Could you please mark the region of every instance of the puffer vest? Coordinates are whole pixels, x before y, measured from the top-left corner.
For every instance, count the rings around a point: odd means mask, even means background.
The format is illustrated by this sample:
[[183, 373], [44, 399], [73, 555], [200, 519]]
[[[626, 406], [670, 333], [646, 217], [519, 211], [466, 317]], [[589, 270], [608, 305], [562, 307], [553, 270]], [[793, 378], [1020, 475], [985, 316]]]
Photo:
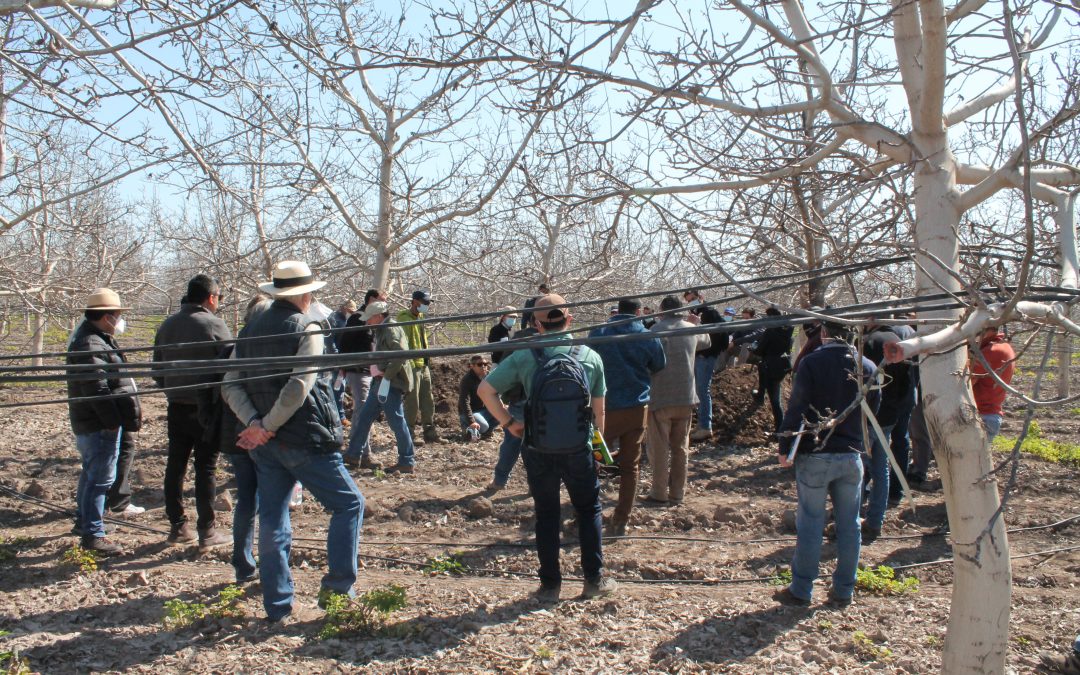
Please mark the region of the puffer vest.
[[[332, 390], [332, 371], [322, 371], [318, 376], [304, 403], [288, 421], [277, 430], [275, 439], [283, 445], [293, 448], [325, 453], [340, 452], [343, 439], [342, 427]], [[236, 358], [275, 358], [295, 356], [307, 325], [317, 322], [299, 311], [296, 306], [286, 300], [275, 300], [267, 310], [256, 317], [241, 331], [239, 338], [278, 336], [274, 339], [238, 342], [236, 346]], [[261, 415], [268, 415], [291, 374], [291, 369], [258, 368], [240, 371], [243, 378], [275, 374], [279, 376], [247, 381], [242, 384], [250, 399]]]

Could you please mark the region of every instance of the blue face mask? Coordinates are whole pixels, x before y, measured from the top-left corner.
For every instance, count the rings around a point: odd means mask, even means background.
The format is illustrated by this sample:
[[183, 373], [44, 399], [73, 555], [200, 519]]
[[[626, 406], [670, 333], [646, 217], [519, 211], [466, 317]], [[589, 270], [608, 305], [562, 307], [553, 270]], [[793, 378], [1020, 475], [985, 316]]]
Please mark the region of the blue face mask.
[[422, 304], [417, 309], [418, 313], [422, 313], [425, 314], [429, 311], [430, 305], [428, 304]]
[[701, 304], [701, 300], [699, 299], [695, 299], [686, 304], [688, 305], [686, 306], [695, 306]]
[[730, 315], [725, 315], [722, 317], [723, 321], [728, 322], [732, 321], [734, 317]]
[[504, 325], [508, 328], [513, 328], [516, 323], [516, 319], [514, 318], [508, 318], [504, 320]]

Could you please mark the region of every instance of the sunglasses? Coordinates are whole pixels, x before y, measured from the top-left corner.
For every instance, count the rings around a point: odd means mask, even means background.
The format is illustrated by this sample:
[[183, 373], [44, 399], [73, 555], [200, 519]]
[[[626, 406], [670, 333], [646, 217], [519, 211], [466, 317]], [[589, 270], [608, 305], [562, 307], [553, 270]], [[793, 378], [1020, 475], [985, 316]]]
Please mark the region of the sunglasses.
[[471, 365], [476, 366], [489, 367], [491, 364], [491, 362], [485, 361], [481, 362], [475, 362], [471, 363]]

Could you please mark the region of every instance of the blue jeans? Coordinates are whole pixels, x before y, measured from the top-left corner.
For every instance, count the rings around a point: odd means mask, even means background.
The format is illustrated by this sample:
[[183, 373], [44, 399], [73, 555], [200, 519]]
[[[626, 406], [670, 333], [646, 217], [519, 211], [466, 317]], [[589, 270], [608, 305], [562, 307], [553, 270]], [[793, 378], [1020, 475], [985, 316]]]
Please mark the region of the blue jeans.
[[339, 412], [339, 418], [344, 421], [345, 418], [344, 400], [343, 398], [345, 391], [346, 383], [346, 379], [342, 371], [339, 370], [334, 373], [332, 380], [332, 389], [337, 407]]
[[[887, 455], [871, 426], [869, 432], [873, 439], [869, 473], [865, 475], [864, 490], [869, 486], [869, 493], [867, 509], [865, 520], [867, 526], [880, 530], [882, 526], [888, 504], [890, 476], [891, 470]], [[889, 440], [893, 426], [882, 426], [882, 432], [884, 437]]]
[[980, 416], [988, 437], [988, 441], [992, 441], [999, 433], [1003, 418], [1003, 415], [991, 414], [982, 414]]
[[[494, 470], [494, 482], [499, 485], [506, 486], [513, 468], [520, 456], [523, 443], [523, 439], [513, 435], [508, 431], [504, 429], [504, 438], [500, 446], [497, 463]], [[524, 407], [520, 404], [511, 404], [508, 409], [514, 419], [522, 420], [524, 416]]]
[[321, 588], [350, 595], [357, 576], [357, 551], [364, 510], [364, 498], [344, 466], [341, 453], [312, 453], [296, 447], [287, 447], [273, 439], [249, 453], [255, 464], [258, 482], [259, 518], [259, 554], [264, 607], [269, 619], [277, 620], [291, 613], [293, 601], [293, 582], [288, 564], [292, 540], [289, 504], [297, 480], [331, 515], [327, 535], [327, 574], [321, 579]]
[[76, 525], [81, 531], [84, 538], [100, 538], [106, 536], [103, 519], [106, 497], [116, 477], [116, 469], [122, 429], [112, 431], [104, 430], [87, 434], [76, 435], [76, 445], [81, 457], [81, 470], [78, 481], [76, 497], [77, 506]]
[[[889, 436], [893, 454], [898, 464], [906, 473], [910, 458], [910, 450], [911, 446], [909, 434], [910, 421], [916, 402], [916, 391], [913, 386], [911, 391], [898, 411], [896, 422]], [[903, 489], [898, 480], [890, 482], [890, 498], [899, 499], [903, 498]]]
[[477, 411], [474, 411], [471, 418], [467, 418], [463, 415], [459, 415], [459, 421], [463, 429], [467, 428], [474, 422], [479, 425], [478, 433], [485, 434], [491, 429], [497, 425], [492, 415], [486, 409], [482, 408]]
[[539, 453], [526, 448], [522, 454], [536, 518], [536, 543], [540, 567], [539, 575], [543, 584], [549, 586], [560, 584], [562, 579], [559, 561], [560, 547], [561, 512], [560, 483], [564, 483], [577, 516], [582, 569], [586, 579], [595, 579], [601, 575], [603, 564], [601, 537], [601, 518], [600, 487], [591, 450], [586, 448], [579, 452], [568, 454], [555, 454]]
[[259, 510], [257, 468], [248, 453], [228, 454], [232, 465], [237, 486], [233, 518], [233, 549], [231, 561], [235, 572], [235, 578], [239, 581], [251, 578], [256, 573], [257, 567], [253, 553], [255, 517]]
[[697, 428], [712, 430], [712, 407], [711, 382], [717, 360], [716, 356], [697, 356], [694, 360], [694, 371], [696, 392], [699, 399], [698, 417]]
[[380, 403], [377, 393], [382, 381], [381, 376], [372, 380], [368, 397], [358, 415], [354, 416], [354, 421], [346, 456], [360, 458], [370, 453], [369, 437], [371, 428], [380, 411], [384, 412], [388, 424], [396, 437], [399, 466], [415, 466], [415, 457], [412, 436], [405, 420], [403, 404], [403, 392], [398, 388], [390, 386], [385, 403]]
[[850, 598], [853, 593], [861, 542], [859, 519], [862, 464], [858, 453], [810, 453], [797, 455], [796, 464], [796, 475], [798, 498], [797, 525], [797, 543], [792, 565], [791, 594], [803, 599], [811, 599], [813, 584], [818, 575], [823, 533], [826, 515], [826, 495], [832, 499], [836, 528], [836, 551], [837, 565], [833, 577], [832, 596], [839, 598]]

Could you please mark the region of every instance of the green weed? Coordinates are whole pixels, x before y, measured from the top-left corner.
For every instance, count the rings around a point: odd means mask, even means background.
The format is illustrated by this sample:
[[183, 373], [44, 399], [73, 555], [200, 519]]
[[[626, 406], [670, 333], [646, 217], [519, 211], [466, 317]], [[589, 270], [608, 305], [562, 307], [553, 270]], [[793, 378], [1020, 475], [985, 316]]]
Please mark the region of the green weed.
[[459, 552], [449, 554], [428, 559], [423, 571], [432, 574], [446, 574], [459, 575], [463, 574], [467, 571], [467, 567], [463, 559], [463, 554]]
[[[1033, 455], [1046, 461], [1080, 467], [1080, 445], [1059, 442], [1044, 438], [1037, 421], [1032, 421], [1020, 448], [1021, 453]], [[993, 451], [1004, 453], [1010, 453], [1015, 445], [1017, 439], [998, 435], [992, 442]]]
[[540, 645], [535, 651], [535, 656], [540, 659], [544, 660], [552, 658], [554, 654], [553, 650], [545, 645]]
[[84, 549], [78, 544], [73, 544], [69, 549], [64, 552], [61, 558], [62, 562], [69, 565], [77, 567], [83, 573], [91, 573], [98, 569], [99, 556], [95, 551]]
[[834, 627], [834, 625], [831, 621], [827, 620], [823, 620], [818, 623], [818, 629], [823, 632], [831, 631]]
[[892, 655], [891, 650], [886, 647], [877, 645], [874, 641], [862, 631], [855, 631], [852, 635], [853, 644], [856, 655], [865, 660], [876, 661], [887, 661], [891, 659]]
[[329, 592], [320, 593], [320, 599], [326, 610], [326, 621], [318, 636], [325, 639], [349, 635], [371, 636], [384, 631], [390, 614], [407, 606], [405, 587], [397, 585], [390, 585], [385, 587], [374, 589], [353, 599], [344, 594]]
[[244, 616], [243, 608], [239, 606], [239, 602], [244, 596], [244, 590], [234, 585], [229, 585], [219, 592], [217, 601], [209, 605], [198, 602], [189, 602], [178, 599], [169, 600], [164, 603], [165, 615], [163, 619], [163, 624], [167, 629], [176, 630], [190, 626], [205, 618], [224, 618], [228, 617], [239, 618]]
[[[28, 675], [33, 672], [30, 668], [28, 659], [20, 656], [18, 650], [0, 649], [0, 673], [7, 675]], [[10, 635], [10, 631], [4, 630], [0, 630], [0, 637], [5, 637]]]
[[787, 586], [791, 584], [793, 578], [791, 569], [780, 569], [769, 582], [771, 585], [778, 586]]
[[377, 468], [373, 470], [373, 476], [375, 480], [383, 480], [387, 477], [385, 471], [381, 468]]
[[919, 582], [916, 577], [906, 577], [901, 580], [896, 580], [893, 568], [883, 565], [873, 568], [861, 568], [857, 570], [856, 587], [863, 591], [878, 595], [899, 595], [911, 592], [918, 592]]

